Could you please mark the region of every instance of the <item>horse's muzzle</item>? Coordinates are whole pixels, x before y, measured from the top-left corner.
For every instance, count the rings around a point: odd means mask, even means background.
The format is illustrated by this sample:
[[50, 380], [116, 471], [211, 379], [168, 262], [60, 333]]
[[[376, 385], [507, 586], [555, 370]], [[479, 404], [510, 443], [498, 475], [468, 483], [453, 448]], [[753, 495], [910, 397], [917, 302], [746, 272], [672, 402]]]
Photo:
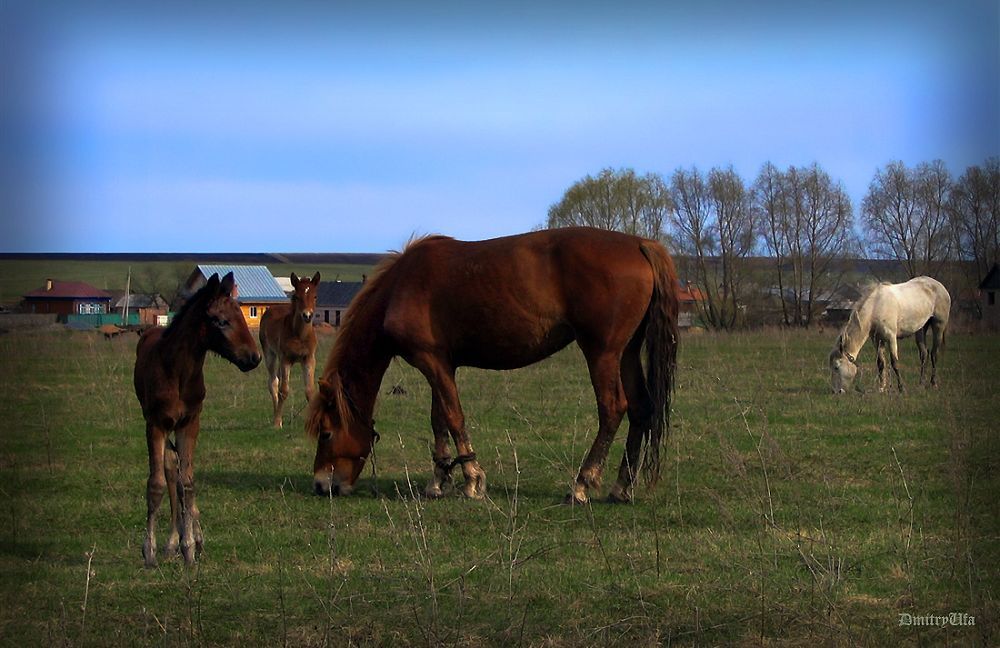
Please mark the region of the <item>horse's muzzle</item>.
[[304, 312], [301, 314], [302, 320], [306, 323], [308, 323], [312, 321], [313, 315], [312, 311], [307, 311], [309, 312]]
[[244, 372], [249, 372], [258, 366], [262, 360], [261, 355], [257, 352], [253, 352], [247, 359], [240, 359], [237, 365], [240, 370]]

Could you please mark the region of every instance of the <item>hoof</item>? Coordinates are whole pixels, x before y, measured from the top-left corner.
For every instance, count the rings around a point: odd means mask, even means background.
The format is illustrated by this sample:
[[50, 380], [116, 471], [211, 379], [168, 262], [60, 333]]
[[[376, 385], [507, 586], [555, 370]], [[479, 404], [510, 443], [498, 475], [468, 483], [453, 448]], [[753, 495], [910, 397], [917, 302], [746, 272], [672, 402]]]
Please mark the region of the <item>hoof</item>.
[[462, 490], [463, 495], [468, 499], [479, 500], [483, 500], [485, 497], [485, 488], [480, 488], [474, 484], [471, 485], [467, 484]]
[[145, 550], [143, 552], [144, 566], [149, 569], [158, 567], [158, 562], [155, 554], [147, 554]]
[[426, 487], [424, 493], [425, 497], [429, 499], [439, 499], [444, 497], [445, 493], [443, 489], [438, 485], [431, 484]]
[[607, 502], [613, 504], [628, 504], [632, 503], [632, 495], [627, 491], [617, 486], [615, 486], [607, 496]]
[[589, 502], [589, 498], [585, 496], [579, 496], [576, 494], [571, 492], [566, 495], [562, 500], [563, 505], [570, 506], [585, 505]]

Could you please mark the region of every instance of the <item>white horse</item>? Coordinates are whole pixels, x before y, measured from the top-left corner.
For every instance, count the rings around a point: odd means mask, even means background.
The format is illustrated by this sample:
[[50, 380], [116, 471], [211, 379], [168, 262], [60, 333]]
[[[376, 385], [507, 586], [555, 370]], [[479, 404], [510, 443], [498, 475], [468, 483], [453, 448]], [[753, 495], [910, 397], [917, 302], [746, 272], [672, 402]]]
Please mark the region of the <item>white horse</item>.
[[890, 361], [900, 392], [905, 391], [897, 365], [898, 356], [897, 338], [915, 335], [921, 363], [920, 381], [923, 385], [927, 353], [926, 334], [929, 329], [933, 334], [933, 342], [930, 353], [931, 365], [931, 385], [936, 386], [936, 366], [939, 346], [943, 346], [951, 305], [950, 295], [941, 282], [926, 276], [921, 276], [900, 284], [880, 283], [860, 300], [840, 334], [829, 358], [834, 393], [844, 393], [851, 385], [859, 371], [857, 355], [869, 337], [875, 340], [880, 391], [887, 389], [887, 376], [885, 372], [885, 348], [888, 347]]

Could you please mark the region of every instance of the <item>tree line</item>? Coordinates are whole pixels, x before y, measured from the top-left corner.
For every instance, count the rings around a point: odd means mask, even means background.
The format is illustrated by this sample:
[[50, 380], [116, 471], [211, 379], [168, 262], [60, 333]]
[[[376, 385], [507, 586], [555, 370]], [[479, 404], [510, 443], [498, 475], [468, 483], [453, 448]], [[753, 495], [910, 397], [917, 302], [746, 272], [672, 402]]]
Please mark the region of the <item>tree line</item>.
[[667, 180], [655, 172], [639, 176], [633, 169], [606, 169], [575, 182], [548, 211], [547, 228], [584, 225], [619, 231], [664, 241], [675, 254], [681, 275], [702, 292], [701, 318], [709, 327], [727, 329], [746, 324], [748, 303], [769, 299], [780, 311], [780, 321], [789, 326], [811, 326], [818, 317], [822, 301], [814, 296], [828, 295], [844, 281], [845, 259], [868, 258], [896, 261], [907, 279], [924, 274], [939, 277], [947, 273], [953, 289], [973, 289], [1000, 257], [1000, 158], [992, 157], [954, 178], [941, 160], [909, 166], [893, 161], [875, 172], [857, 214], [842, 183], [832, 177], [818, 164], [780, 168], [767, 161], [752, 181], [745, 180], [731, 166], [711, 168], [706, 174], [695, 167], [676, 169]]

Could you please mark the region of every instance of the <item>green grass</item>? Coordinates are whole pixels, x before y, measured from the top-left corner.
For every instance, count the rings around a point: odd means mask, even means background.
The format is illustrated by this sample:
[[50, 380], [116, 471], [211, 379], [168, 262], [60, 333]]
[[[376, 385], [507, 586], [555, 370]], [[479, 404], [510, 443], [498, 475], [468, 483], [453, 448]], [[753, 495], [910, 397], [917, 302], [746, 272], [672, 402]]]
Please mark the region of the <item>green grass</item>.
[[[868, 644], [995, 644], [1000, 550], [996, 371], [1000, 337], [950, 335], [937, 391], [917, 387], [913, 343], [902, 344], [907, 394], [829, 395], [824, 361], [833, 335], [799, 331], [683, 336], [672, 432], [659, 485], [651, 491], [639, 488], [635, 505], [560, 506], [595, 432], [595, 406], [583, 359], [574, 346], [546, 362], [515, 372], [459, 371], [469, 431], [488, 478], [488, 501], [419, 499], [430, 472], [429, 389], [417, 372], [402, 362], [389, 367], [378, 409], [377, 477], [367, 467], [355, 495], [327, 500], [311, 495], [312, 444], [301, 431], [302, 389], [297, 373], [285, 432], [273, 431], [263, 371], [244, 374], [214, 356], [207, 361], [208, 394], [195, 468], [207, 550], [193, 570], [174, 559], [151, 571], [142, 567], [146, 454], [141, 415], [130, 386], [135, 337], [107, 341], [90, 333], [16, 332], [0, 337], [0, 504], [0, 642], [9, 645], [453, 645]], [[973, 627], [899, 627], [899, 613], [974, 615]], [[604, 474], [610, 484], [620, 460], [623, 427]], [[165, 542], [167, 509], [164, 503], [159, 543]], [[866, 348], [861, 361], [873, 368], [872, 351]], [[384, 395], [397, 382], [407, 394]]]

